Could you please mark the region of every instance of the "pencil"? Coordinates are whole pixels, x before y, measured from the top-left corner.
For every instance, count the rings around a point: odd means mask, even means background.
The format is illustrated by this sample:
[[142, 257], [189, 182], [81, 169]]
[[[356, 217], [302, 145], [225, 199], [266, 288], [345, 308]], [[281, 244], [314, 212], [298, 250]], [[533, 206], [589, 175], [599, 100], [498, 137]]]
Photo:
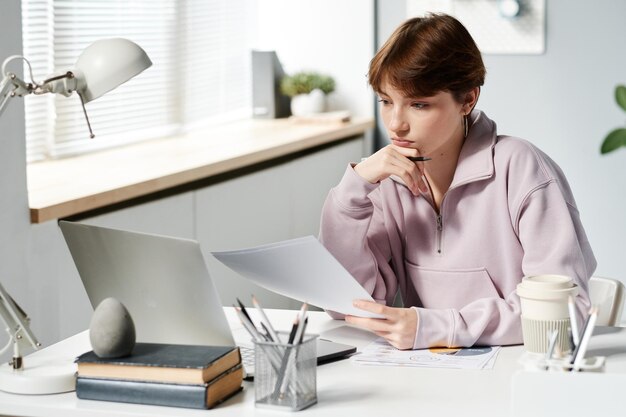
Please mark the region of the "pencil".
[[586, 350], [594, 328], [597, 317], [598, 309], [597, 307], [592, 307], [589, 315], [585, 323], [581, 337], [579, 345], [577, 345], [572, 357], [571, 364], [573, 365], [572, 370], [577, 371], [579, 370], [584, 361]]
[[569, 295], [568, 302], [568, 308], [570, 320], [572, 335], [574, 346], [577, 346], [580, 342], [580, 337], [577, 318], [575, 311], [575, 303], [573, 297]]
[[275, 331], [271, 323], [265, 313], [260, 304], [254, 295], [252, 295], [252, 302], [254, 306], [255, 306], [261, 317], [261, 326], [265, 327], [274, 342], [281, 343], [281, 341], [278, 335]]
[[244, 327], [250, 334], [254, 340], [258, 341], [263, 340], [259, 332], [243, 313], [242, 309], [236, 306], [233, 306], [241, 322]]
[[548, 360], [552, 359], [553, 356], [556, 343], [559, 332], [558, 330], [552, 330], [554, 331], [550, 332], [548, 349], [546, 353], [545, 359]]

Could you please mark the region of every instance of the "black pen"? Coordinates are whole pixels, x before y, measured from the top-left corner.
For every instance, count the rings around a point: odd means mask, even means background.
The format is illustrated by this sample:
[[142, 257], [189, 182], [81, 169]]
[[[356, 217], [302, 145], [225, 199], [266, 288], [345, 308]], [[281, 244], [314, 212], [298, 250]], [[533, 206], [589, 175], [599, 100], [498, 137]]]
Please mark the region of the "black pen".
[[424, 156], [414, 156], [416, 157], [409, 156], [408, 159], [414, 162], [423, 162], [431, 160], [432, 158]]
[[296, 318], [293, 323], [289, 336], [288, 340], [288, 344], [293, 344], [293, 341], [295, 337], [296, 332], [298, 327], [299, 321], [299, 317], [296, 317]]
[[300, 336], [300, 338], [298, 342], [300, 344], [302, 343], [304, 338], [306, 327], [308, 323], [308, 317], [306, 317], [303, 324], [302, 328], [302, 332]]
[[241, 322], [244, 327], [250, 334], [254, 340], [258, 341], [262, 339], [261, 335], [251, 322], [246, 318], [241, 309], [235, 306], [233, 306]]
[[253, 322], [244, 305], [237, 297], [236, 300], [239, 305], [241, 309], [241, 311], [248, 320], [252, 325], [254, 327], [256, 327]]

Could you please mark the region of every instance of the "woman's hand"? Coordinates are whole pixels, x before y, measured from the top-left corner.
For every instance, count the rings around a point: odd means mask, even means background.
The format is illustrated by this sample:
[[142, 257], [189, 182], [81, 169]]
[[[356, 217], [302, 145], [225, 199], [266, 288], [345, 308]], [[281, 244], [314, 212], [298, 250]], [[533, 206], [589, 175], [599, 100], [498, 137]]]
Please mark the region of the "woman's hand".
[[366, 329], [387, 340], [390, 344], [399, 349], [412, 349], [416, 335], [418, 319], [416, 310], [409, 308], [400, 308], [390, 307], [370, 301], [360, 300], [355, 300], [353, 305], [357, 308], [384, 316], [385, 318], [381, 319], [375, 318], [366, 318], [346, 315], [345, 321], [350, 324]]
[[354, 167], [355, 172], [366, 180], [371, 183], [376, 183], [387, 178], [392, 175], [399, 176], [415, 196], [427, 191], [427, 186], [422, 179], [423, 174], [419, 169], [418, 165], [407, 157], [419, 156], [417, 150], [412, 148], [404, 148], [391, 144], [381, 149]]

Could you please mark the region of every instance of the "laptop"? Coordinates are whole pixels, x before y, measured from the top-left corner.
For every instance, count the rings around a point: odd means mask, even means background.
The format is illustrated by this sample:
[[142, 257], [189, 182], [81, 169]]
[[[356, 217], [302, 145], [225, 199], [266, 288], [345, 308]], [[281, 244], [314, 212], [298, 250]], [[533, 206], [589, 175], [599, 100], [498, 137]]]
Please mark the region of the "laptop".
[[[193, 240], [121, 230], [60, 220], [59, 225], [94, 310], [105, 298], [114, 297], [126, 306], [132, 316], [136, 329], [137, 341], [159, 343], [235, 346], [235, 341], [216, 287], [208, 271], [199, 243]], [[356, 347], [318, 339], [318, 364], [342, 358], [356, 351]], [[247, 379], [253, 378], [254, 373], [253, 347], [240, 345]]]

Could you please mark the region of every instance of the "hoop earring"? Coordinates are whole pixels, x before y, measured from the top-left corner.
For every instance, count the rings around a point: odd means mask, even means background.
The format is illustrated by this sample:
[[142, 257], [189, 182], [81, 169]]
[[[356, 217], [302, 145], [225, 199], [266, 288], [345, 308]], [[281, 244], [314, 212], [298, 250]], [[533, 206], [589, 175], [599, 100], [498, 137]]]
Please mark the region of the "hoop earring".
[[466, 138], [468, 134], [469, 126], [468, 116], [467, 115], [463, 115], [464, 136], [464, 138]]

